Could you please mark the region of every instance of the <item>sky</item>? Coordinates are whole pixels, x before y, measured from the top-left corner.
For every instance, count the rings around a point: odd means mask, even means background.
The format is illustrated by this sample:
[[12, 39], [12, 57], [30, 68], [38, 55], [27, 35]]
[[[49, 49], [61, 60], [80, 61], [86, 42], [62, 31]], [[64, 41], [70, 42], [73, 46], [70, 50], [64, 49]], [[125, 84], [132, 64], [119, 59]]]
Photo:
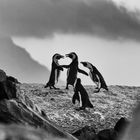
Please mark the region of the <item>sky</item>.
[[[26, 49], [35, 60], [51, 69], [51, 58], [55, 53], [59, 53], [63, 55], [75, 51], [78, 55], [80, 61], [87, 61], [93, 64], [102, 74], [104, 78], [108, 85], [123, 85], [140, 86], [140, 80], [139, 75], [140, 67], [139, 63], [140, 57], [140, 0], [68, 0], [0, 0], [0, 37], [12, 37], [14, 43]], [[89, 77], [80, 74], [78, 75], [82, 80], [82, 84], [94, 84]], [[67, 58], [63, 59], [65, 60], [60, 60], [60, 64], [69, 64], [71, 61]], [[66, 79], [66, 71], [61, 74], [61, 79], [65, 81]], [[80, 68], [88, 72], [88, 69], [83, 67], [79, 64]]]

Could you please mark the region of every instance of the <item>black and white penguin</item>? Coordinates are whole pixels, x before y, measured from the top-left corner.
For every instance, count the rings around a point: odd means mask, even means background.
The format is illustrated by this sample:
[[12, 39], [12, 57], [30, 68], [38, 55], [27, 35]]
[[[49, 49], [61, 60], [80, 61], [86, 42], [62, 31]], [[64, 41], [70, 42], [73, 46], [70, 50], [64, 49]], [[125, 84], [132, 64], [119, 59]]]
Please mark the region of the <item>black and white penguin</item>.
[[51, 72], [49, 80], [46, 84], [44, 88], [50, 87], [50, 89], [54, 88], [55, 89], [59, 89], [54, 86], [58, 81], [58, 79], [60, 75], [60, 71], [63, 71], [63, 68], [59, 65], [58, 60], [62, 58], [63, 58], [65, 57], [61, 55], [57, 53], [53, 55], [52, 60], [52, 65]]
[[99, 92], [101, 88], [102, 88], [108, 91], [108, 88], [104, 79], [100, 72], [97, 70], [97, 68], [90, 63], [88, 62], [82, 62], [80, 63], [84, 65], [83, 66], [88, 68], [90, 70], [89, 73], [90, 77], [92, 80], [97, 86], [96, 88], [99, 90], [96, 92]]
[[85, 89], [81, 83], [81, 79], [79, 78], [77, 78], [77, 79], [74, 90], [74, 94], [72, 98], [72, 103], [75, 104], [75, 101], [78, 100], [80, 102], [82, 102], [82, 106], [77, 110], [83, 110], [87, 107], [88, 108], [93, 108], [93, 106], [90, 101], [89, 98], [87, 91]]
[[77, 78], [77, 74], [78, 72], [84, 74], [88, 76], [88, 74], [84, 71], [80, 69], [79, 70], [78, 63], [78, 57], [76, 53], [74, 52], [70, 52], [72, 53], [66, 54], [66, 57], [68, 57], [73, 60], [72, 61], [69, 65], [63, 65], [61, 66], [68, 69], [67, 72], [67, 80], [66, 89], [68, 89], [68, 85], [72, 85], [74, 87], [75, 82]]

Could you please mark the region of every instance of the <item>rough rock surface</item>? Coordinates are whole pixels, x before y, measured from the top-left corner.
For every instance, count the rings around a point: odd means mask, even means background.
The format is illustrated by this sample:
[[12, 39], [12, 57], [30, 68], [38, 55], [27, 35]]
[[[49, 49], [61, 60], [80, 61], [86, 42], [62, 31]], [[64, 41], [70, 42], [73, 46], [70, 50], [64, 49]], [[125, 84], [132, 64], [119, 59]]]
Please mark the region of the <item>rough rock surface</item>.
[[[86, 89], [89, 94], [90, 99], [94, 107], [93, 109], [88, 109], [84, 111], [76, 111], [75, 108], [79, 106], [79, 102], [75, 105], [72, 104], [71, 101], [73, 95], [73, 91], [72, 89], [68, 90], [65, 90], [64, 87], [60, 87], [60, 90], [56, 90], [44, 89], [44, 85], [40, 84], [22, 84], [18, 86], [18, 98], [28, 105], [33, 104], [33, 106], [37, 106], [38, 109], [44, 111], [49, 121], [56, 126], [58, 126], [62, 129], [70, 133], [73, 133], [82, 128], [85, 126], [91, 126], [97, 133], [101, 130], [106, 129], [113, 128], [115, 124], [121, 117], [125, 117], [129, 120], [133, 119], [132, 118], [132, 113], [134, 108], [136, 107], [137, 103], [140, 99], [140, 87], [116, 86], [109, 86], [109, 91], [102, 91], [98, 93], [95, 93], [94, 88], [93, 86], [85, 86]], [[35, 108], [37, 107], [32, 107]]]
[[[44, 132], [46, 134], [56, 138], [58, 138], [70, 140], [75, 140], [75, 138], [71, 136], [71, 135], [66, 132], [63, 132], [59, 127], [59, 129], [54, 126], [47, 120], [43, 118], [39, 115], [33, 111], [24, 104], [17, 99], [18, 100], [9, 100], [3, 99], [5, 100], [0, 101], [0, 123], [7, 124], [16, 124], [20, 125], [13, 128], [18, 129], [19, 126], [20, 131], [21, 129], [22, 131], [21, 125], [27, 126], [29, 127], [38, 128], [42, 129], [42, 136]], [[2, 131], [5, 133], [6, 137], [11, 136], [12, 139], [12, 136], [14, 140], [14, 135], [17, 135], [21, 137], [24, 135], [20, 135], [22, 133], [21, 131], [19, 135], [17, 132], [14, 132], [14, 130], [10, 130], [10, 128], [11, 127], [7, 127], [9, 130], [8, 132], [5, 130], [6, 128], [6, 126], [4, 127], [0, 127], [0, 131]], [[29, 135], [33, 135], [32, 132], [26, 132], [29, 130], [25, 128], [24, 132], [25, 132]], [[9, 134], [9, 133], [14, 133], [10, 135]], [[3, 131], [2, 128], [4, 128], [4, 129]], [[37, 131], [36, 129], [35, 131]], [[25, 133], [24, 134], [25, 136]]]
[[[23, 139], [30, 140], [53, 140], [57, 139], [72, 140], [77, 140], [73, 136], [59, 128], [50, 123], [44, 111], [40, 109], [33, 103], [31, 98], [30, 100], [28, 96], [25, 96], [20, 93], [22, 92], [17, 92], [19, 88], [17, 88], [21, 85], [16, 83], [18, 83], [16, 79], [17, 78], [12, 77], [8, 78], [3, 70], [1, 70], [0, 73], [0, 139], [3, 140], [19, 140]], [[32, 129], [31, 130], [26, 127], [32, 127]], [[9, 126], [9, 124], [13, 124], [13, 126]], [[41, 130], [37, 130], [38, 127]], [[26, 100], [24, 102], [23, 98], [24, 99]]]
[[15, 125], [2, 125], [1, 123], [0, 128], [0, 140], [68, 140], [67, 138], [63, 138], [60, 136], [55, 136], [49, 133], [46, 133], [46, 131], [38, 128], [35, 129], [35, 128], [27, 126], [17, 125], [13, 124]]

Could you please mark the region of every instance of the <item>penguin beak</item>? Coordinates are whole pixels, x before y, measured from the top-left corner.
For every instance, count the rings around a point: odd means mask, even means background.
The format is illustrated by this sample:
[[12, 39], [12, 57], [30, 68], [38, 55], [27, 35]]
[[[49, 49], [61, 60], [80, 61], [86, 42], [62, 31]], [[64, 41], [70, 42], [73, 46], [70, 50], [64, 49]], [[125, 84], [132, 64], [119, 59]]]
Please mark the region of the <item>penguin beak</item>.
[[82, 65], [86, 67], [86, 63], [84, 62], [80, 62]]
[[64, 59], [64, 56], [62, 55], [59, 57]]
[[84, 62], [79, 62], [83, 65], [84, 65]]
[[69, 54], [64, 55], [67, 57], [69, 57]]

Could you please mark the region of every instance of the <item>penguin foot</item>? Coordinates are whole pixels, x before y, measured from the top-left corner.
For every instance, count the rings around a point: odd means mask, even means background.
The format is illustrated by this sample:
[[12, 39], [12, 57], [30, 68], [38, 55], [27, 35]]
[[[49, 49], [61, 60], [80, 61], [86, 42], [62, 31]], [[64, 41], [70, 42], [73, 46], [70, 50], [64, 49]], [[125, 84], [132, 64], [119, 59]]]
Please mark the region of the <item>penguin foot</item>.
[[47, 88], [49, 86], [45, 85], [44, 88]]
[[57, 88], [54, 86], [52, 87], [56, 90], [59, 90], [61, 88]]
[[95, 93], [97, 93], [101, 90], [97, 87], [94, 89], [96, 89]]
[[81, 110], [85, 110], [85, 107], [78, 107], [80, 108], [76, 108], [75, 110], [80, 111]]

